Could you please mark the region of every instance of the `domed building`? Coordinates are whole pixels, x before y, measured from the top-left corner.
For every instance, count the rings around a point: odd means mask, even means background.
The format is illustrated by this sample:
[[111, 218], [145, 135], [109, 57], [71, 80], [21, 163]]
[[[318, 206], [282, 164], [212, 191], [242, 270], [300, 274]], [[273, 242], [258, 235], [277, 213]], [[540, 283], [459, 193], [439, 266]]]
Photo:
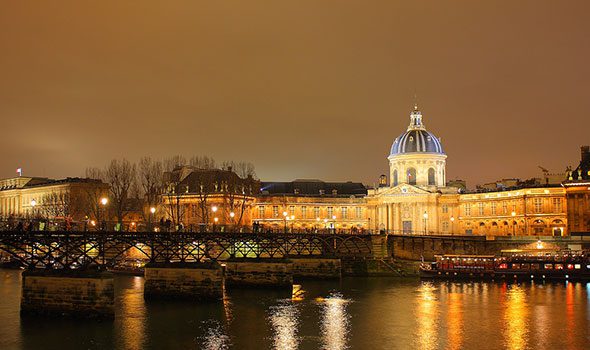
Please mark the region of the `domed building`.
[[390, 154], [388, 158], [390, 170], [390, 183], [393, 188], [401, 183], [423, 187], [444, 187], [446, 182], [445, 177], [446, 155], [443, 150], [440, 140], [432, 133], [426, 130], [422, 120], [422, 115], [416, 104], [410, 115], [410, 124], [406, 132], [397, 137], [394, 141], [392, 145]]
[[[382, 176], [379, 187], [370, 191], [367, 198], [369, 216], [373, 222], [372, 226], [377, 230], [392, 233], [421, 233], [438, 232], [442, 231], [441, 222], [448, 223], [458, 202], [458, 192], [456, 188], [446, 187], [446, 156], [440, 139], [425, 128], [422, 114], [416, 104], [410, 114], [410, 122], [407, 130], [400, 135], [393, 141], [388, 158], [389, 164], [389, 177]], [[444, 229], [450, 230], [449, 224], [445, 224]]]

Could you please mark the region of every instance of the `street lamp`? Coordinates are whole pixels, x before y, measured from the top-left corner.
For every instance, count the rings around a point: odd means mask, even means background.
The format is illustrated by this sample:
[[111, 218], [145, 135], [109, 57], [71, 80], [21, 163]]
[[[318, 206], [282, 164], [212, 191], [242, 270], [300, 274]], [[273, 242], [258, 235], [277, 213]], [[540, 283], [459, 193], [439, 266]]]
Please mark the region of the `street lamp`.
[[[231, 218], [231, 222], [232, 226], [234, 226], [234, 220], [235, 214], [232, 210], [229, 214], [230, 218]], [[233, 227], [231, 228], [233, 229]]]
[[516, 221], [515, 220], [516, 212], [514, 211], [512, 211], [511, 215], [513, 219], [512, 225], [513, 227], [513, 236], [515, 236], [515, 225]]
[[454, 235], [454, 223], [455, 219], [454, 216], [451, 216], [450, 220], [451, 222], [451, 234]]
[[288, 215], [287, 211], [285, 211], [281, 214], [283, 214], [284, 220], [284, 233], [288, 232], [287, 231], [287, 221]]
[[153, 225], [153, 217], [155, 213], [156, 209], [156, 208], [152, 206], [150, 209], [150, 213], [149, 228], [150, 231], [154, 229], [152, 227]]
[[[103, 217], [105, 217], [106, 219], [106, 206], [108, 202], [108, 198], [104, 197], [103, 196], [100, 200], [100, 204], [102, 205]], [[97, 220], [101, 226], [101, 230], [103, 230], [103, 232], [106, 228], [106, 222], [104, 218], [102, 220], [102, 221], [97, 218]], [[99, 207], [98, 213], [100, 217], [100, 215], [101, 209]]]
[[425, 211], [423, 215], [424, 221], [424, 235], [428, 234], [427, 233], [427, 227], [428, 213]]
[[[211, 209], [214, 214], [214, 216], [217, 211], [218, 211], [218, 207], [215, 205], [214, 204], [211, 208]], [[218, 218], [216, 217], [214, 218], [213, 231], [215, 231], [216, 227], [216, 223], [218, 222]]]
[[291, 233], [293, 233], [293, 229], [295, 217], [294, 215], [291, 215], [290, 219], [291, 221]]
[[336, 215], [334, 215], [332, 216], [333, 224], [332, 222], [333, 227], [332, 227], [334, 235], [336, 232]]

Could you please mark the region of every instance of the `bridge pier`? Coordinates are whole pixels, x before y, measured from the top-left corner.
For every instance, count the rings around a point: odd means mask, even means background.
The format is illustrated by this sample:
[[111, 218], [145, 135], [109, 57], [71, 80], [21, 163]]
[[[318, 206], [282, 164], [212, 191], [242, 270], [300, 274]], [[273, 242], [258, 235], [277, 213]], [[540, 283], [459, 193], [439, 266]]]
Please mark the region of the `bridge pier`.
[[341, 260], [338, 258], [313, 258], [291, 258], [293, 265], [293, 274], [294, 278], [305, 279], [339, 279], [341, 276]]
[[228, 287], [233, 286], [250, 286], [273, 287], [285, 287], [292, 288], [293, 282], [293, 262], [286, 259], [264, 259], [242, 258], [236, 258], [222, 262], [225, 267], [225, 282]]
[[55, 270], [35, 269], [22, 272], [22, 283], [21, 314], [50, 315], [68, 316], [84, 318], [114, 318], [114, 288], [113, 277], [111, 273], [95, 270], [90, 271], [84, 270]]
[[223, 272], [221, 266], [215, 262], [210, 262], [204, 263], [199, 262], [195, 263], [180, 263], [158, 264], [149, 264], [145, 266], [144, 298], [148, 299], [153, 298], [161, 298], [166, 299], [173, 298], [201, 300], [202, 299], [222, 299], [223, 295]]

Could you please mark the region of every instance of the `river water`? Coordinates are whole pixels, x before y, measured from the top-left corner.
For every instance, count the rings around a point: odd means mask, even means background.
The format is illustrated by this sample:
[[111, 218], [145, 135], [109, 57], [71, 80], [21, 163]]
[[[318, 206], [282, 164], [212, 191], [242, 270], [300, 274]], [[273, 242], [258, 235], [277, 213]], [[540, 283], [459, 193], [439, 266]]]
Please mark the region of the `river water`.
[[376, 278], [344, 278], [339, 281], [304, 281], [292, 291], [260, 290], [230, 290], [223, 302], [198, 303], [177, 301], [145, 302], [143, 298], [143, 277], [119, 276], [115, 278], [116, 314], [114, 321], [88, 321], [19, 317], [20, 271], [0, 269], [0, 349], [388, 349], [590, 349], [590, 283], [523, 284], [427, 282], [414, 279]]

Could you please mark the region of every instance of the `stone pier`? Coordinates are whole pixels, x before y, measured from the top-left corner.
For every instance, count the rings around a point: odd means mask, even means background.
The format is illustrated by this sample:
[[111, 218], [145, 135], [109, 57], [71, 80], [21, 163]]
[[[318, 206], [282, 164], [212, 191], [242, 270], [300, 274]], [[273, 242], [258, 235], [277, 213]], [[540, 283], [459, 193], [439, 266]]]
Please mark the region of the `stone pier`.
[[293, 265], [293, 276], [297, 279], [337, 279], [341, 277], [341, 260], [338, 258], [291, 258]]
[[293, 280], [293, 262], [285, 259], [267, 259], [238, 258], [225, 261], [221, 264], [225, 265], [225, 282], [228, 287], [233, 286], [249, 286], [272, 287], [281, 287], [292, 288]]
[[23, 271], [22, 279], [21, 314], [49, 315], [88, 318], [114, 318], [114, 288], [113, 277], [111, 273], [94, 270], [54, 270], [36, 269]]
[[205, 263], [181, 263], [159, 264], [146, 264], [145, 271], [144, 296], [146, 299], [153, 298], [174, 298], [199, 300], [206, 299], [221, 299], [223, 295], [223, 272], [221, 266], [215, 262], [209, 262]]

